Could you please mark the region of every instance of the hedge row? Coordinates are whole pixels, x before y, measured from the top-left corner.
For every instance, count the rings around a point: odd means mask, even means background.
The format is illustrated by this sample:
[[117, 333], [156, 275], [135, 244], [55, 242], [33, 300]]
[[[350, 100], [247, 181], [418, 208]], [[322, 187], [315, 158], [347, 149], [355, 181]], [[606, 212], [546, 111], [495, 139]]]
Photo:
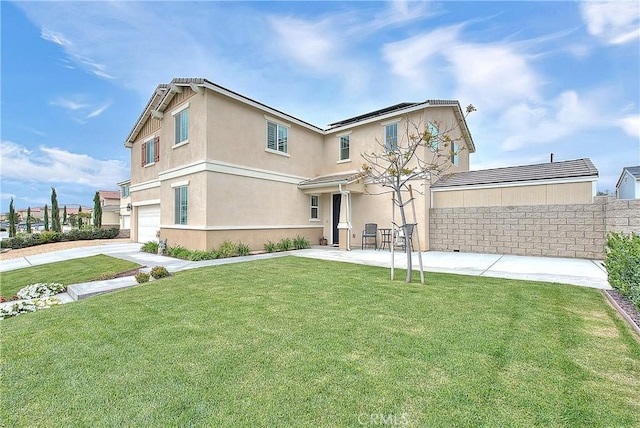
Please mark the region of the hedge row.
[[81, 240], [110, 239], [115, 238], [119, 232], [119, 228], [113, 228], [109, 229], [76, 229], [66, 232], [58, 232], [48, 231], [37, 233], [20, 235], [0, 241], [0, 247], [5, 248], [18, 249], [54, 242], [72, 241]]
[[610, 285], [626, 297], [640, 310], [640, 235], [636, 234], [632, 232], [629, 236], [622, 233], [610, 233], [608, 237], [606, 246], [607, 250], [606, 258], [604, 263], [608, 273], [608, 277]]

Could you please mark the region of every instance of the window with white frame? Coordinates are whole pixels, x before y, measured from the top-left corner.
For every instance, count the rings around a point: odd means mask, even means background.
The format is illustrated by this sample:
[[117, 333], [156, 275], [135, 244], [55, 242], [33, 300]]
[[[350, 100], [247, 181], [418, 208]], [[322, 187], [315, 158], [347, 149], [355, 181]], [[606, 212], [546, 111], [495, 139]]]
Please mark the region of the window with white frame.
[[459, 156], [458, 151], [459, 153], [459, 147], [457, 143], [451, 143], [451, 154], [450, 158], [453, 165], [458, 166], [459, 162]]
[[188, 108], [185, 108], [174, 114], [175, 132], [175, 136], [174, 145], [176, 145], [188, 142]]
[[340, 137], [340, 139], [339, 160], [343, 161], [344, 160], [349, 160], [350, 158], [350, 139], [349, 135], [344, 135]]
[[188, 186], [179, 186], [174, 188], [175, 202], [175, 224], [185, 225], [187, 224], [188, 204]]
[[288, 127], [284, 125], [270, 121], [267, 121], [267, 147], [268, 149], [282, 153], [288, 153]]
[[125, 184], [121, 186], [121, 196], [122, 198], [126, 198], [129, 197], [130, 193], [129, 186], [128, 184]]
[[385, 146], [387, 151], [397, 150], [398, 139], [397, 128], [397, 123], [392, 123], [394, 124], [389, 124], [385, 125]]
[[311, 195], [310, 200], [310, 208], [311, 206], [310, 217], [312, 219], [319, 219], [319, 196], [315, 195]]
[[437, 125], [432, 122], [429, 122], [427, 126], [428, 133], [430, 134], [429, 148], [433, 152], [437, 151], [439, 147], [438, 139], [439, 137], [439, 130], [437, 126]]

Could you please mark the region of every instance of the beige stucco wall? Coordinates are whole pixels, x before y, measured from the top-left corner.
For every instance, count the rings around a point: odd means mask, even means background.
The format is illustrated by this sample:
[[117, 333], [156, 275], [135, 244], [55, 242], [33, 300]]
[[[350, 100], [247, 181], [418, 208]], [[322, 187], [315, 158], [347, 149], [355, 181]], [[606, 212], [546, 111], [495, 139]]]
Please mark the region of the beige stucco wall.
[[591, 203], [593, 199], [593, 185], [591, 181], [584, 182], [518, 186], [509, 186], [490, 188], [470, 188], [458, 190], [433, 191], [433, 208], [497, 206], [544, 205], [563, 204], [578, 204]]
[[[320, 236], [325, 236], [331, 243], [333, 230], [332, 195], [338, 192], [338, 186], [302, 191], [296, 185], [304, 179], [339, 172], [359, 170], [362, 164], [361, 151], [377, 149], [376, 142], [384, 139], [384, 124], [395, 119], [388, 118], [324, 135], [320, 130], [274, 112], [268, 113], [259, 108], [210, 90], [198, 94], [183, 86], [182, 92], [174, 95], [161, 120], [148, 118], [131, 149], [131, 239], [137, 240], [136, 207], [161, 202], [161, 237], [168, 240], [170, 245], [180, 245], [194, 249], [212, 249], [226, 239], [241, 240], [253, 249], [260, 249], [268, 239], [275, 241], [300, 234], [316, 244]], [[381, 227], [391, 227], [391, 195], [367, 195], [362, 182], [343, 188], [351, 192], [351, 227], [349, 231], [352, 247], [360, 247], [361, 232], [366, 222], [376, 222]], [[439, 122], [440, 131], [444, 132], [456, 123], [451, 107], [430, 107], [411, 116], [413, 123]], [[282, 155], [266, 150], [267, 119], [288, 126], [288, 154]], [[187, 144], [174, 146], [174, 118], [171, 113], [189, 103], [189, 139]], [[427, 249], [429, 232], [428, 226], [429, 197], [426, 191], [427, 196], [416, 194], [415, 206], [422, 248]], [[186, 185], [188, 189], [188, 225], [174, 225], [174, 185]], [[141, 144], [153, 136], [160, 136], [160, 160], [152, 165], [141, 167]], [[339, 135], [350, 132], [351, 162], [338, 162]], [[314, 222], [310, 218], [310, 194], [320, 196], [320, 218]], [[469, 170], [469, 151], [463, 149], [459, 154], [459, 166], [450, 168], [447, 172]], [[399, 115], [398, 133], [400, 141], [405, 138], [404, 119]], [[451, 136], [456, 139], [460, 134], [458, 129], [452, 129]], [[409, 222], [413, 222], [413, 212], [409, 210], [410, 215]], [[398, 215], [396, 223], [402, 223]]]

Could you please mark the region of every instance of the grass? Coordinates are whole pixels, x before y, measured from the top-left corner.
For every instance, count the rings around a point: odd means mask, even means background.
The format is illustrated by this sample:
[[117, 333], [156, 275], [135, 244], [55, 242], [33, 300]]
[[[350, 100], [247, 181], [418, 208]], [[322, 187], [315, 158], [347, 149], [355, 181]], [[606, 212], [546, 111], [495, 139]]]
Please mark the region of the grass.
[[640, 418], [640, 342], [595, 289], [553, 284], [428, 273], [426, 286], [389, 281], [387, 269], [290, 257], [182, 271], [169, 278], [131, 289], [2, 321], [2, 392], [0, 418], [7, 426], [352, 426], [388, 418], [406, 426], [639, 426]]
[[50, 283], [54, 282], [61, 283], [65, 286], [97, 279], [103, 275], [112, 275], [139, 267], [136, 263], [104, 255], [97, 255], [89, 257], [69, 260], [61, 262], [39, 265], [0, 273], [1, 285], [1, 295], [9, 298], [26, 285], [37, 283]]

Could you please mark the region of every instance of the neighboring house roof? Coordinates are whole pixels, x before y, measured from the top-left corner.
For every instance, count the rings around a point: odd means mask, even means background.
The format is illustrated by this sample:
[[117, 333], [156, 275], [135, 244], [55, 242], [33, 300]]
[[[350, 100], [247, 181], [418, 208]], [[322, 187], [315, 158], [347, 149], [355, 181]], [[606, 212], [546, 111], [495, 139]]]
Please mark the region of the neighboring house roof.
[[500, 168], [461, 172], [448, 175], [441, 178], [430, 187], [435, 188], [489, 184], [511, 183], [516, 182], [546, 180], [576, 178], [598, 178], [598, 172], [590, 159], [578, 159], [566, 161]]
[[105, 199], [120, 199], [120, 192], [118, 191], [110, 191], [100, 190], [99, 192], [98, 190], [100, 197], [101, 197]]
[[345, 184], [349, 184], [354, 182], [361, 178], [361, 172], [350, 171], [352, 172], [334, 174], [319, 176], [311, 179], [305, 180], [299, 183], [298, 187], [302, 189], [309, 188], [322, 187], [332, 185]]
[[624, 167], [618, 180], [616, 184], [616, 188], [620, 188], [621, 182], [626, 172], [628, 173], [635, 178], [636, 181], [640, 180], [640, 166], [632, 166], [628, 167]]
[[407, 102], [398, 104], [328, 125], [326, 130], [278, 110], [214, 83], [204, 78], [175, 78], [168, 84], [159, 84], [124, 142], [125, 147], [131, 147], [147, 119], [154, 114], [161, 116], [171, 101], [174, 95], [181, 91], [180, 87], [189, 87], [195, 92], [199, 92], [204, 87], [284, 118], [298, 123], [303, 126], [320, 133], [325, 133], [347, 125], [403, 111], [407, 113], [412, 110], [432, 106], [453, 106], [456, 117], [462, 124], [461, 132], [468, 143], [468, 151], [473, 154], [476, 150], [470, 132], [464, 119], [464, 114], [457, 100], [428, 100], [424, 102]]

